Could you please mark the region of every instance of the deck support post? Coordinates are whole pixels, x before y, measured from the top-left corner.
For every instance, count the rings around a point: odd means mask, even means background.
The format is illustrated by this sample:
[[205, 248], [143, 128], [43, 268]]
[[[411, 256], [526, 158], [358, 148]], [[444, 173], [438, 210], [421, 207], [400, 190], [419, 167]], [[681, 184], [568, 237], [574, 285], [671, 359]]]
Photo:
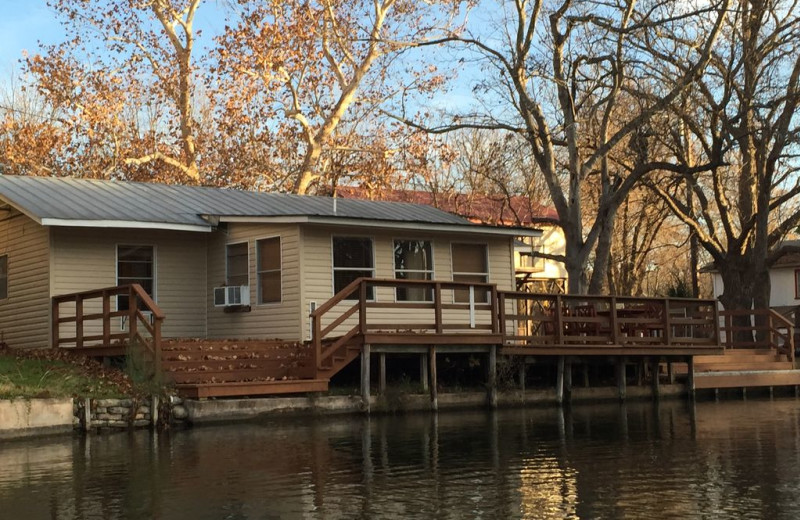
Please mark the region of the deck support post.
[[668, 359], [667, 362], [667, 371], [668, 381], [670, 385], [674, 384], [675, 382], [675, 376], [674, 367], [672, 361]]
[[84, 404], [82, 420], [83, 431], [87, 432], [91, 431], [92, 424], [91, 423], [91, 398], [84, 398]]
[[497, 345], [492, 345], [489, 350], [488, 358], [487, 397], [488, 404], [491, 409], [497, 408]]
[[651, 359], [651, 374], [652, 392], [652, 396], [654, 400], [659, 400], [660, 398], [659, 376], [660, 366], [660, 360], [657, 356]]
[[524, 396], [525, 391], [526, 375], [526, 361], [524, 355], [521, 362], [519, 369], [519, 380], [520, 390]]
[[386, 389], [386, 353], [379, 353], [379, 391], [380, 395], [385, 395]]
[[587, 362], [582, 365], [583, 382], [583, 386], [588, 389], [590, 385], [589, 378], [589, 366], [588, 362]]
[[158, 395], [152, 395], [150, 403], [150, 413], [151, 425], [153, 429], [157, 429], [159, 426], [159, 411], [160, 401]]
[[429, 349], [429, 386], [431, 405], [431, 411], [438, 411], [438, 399], [436, 353], [436, 347], [432, 345]]
[[361, 388], [362, 410], [369, 414], [370, 411], [370, 344], [364, 344], [361, 351]]
[[420, 357], [420, 378], [422, 386], [422, 391], [428, 391], [429, 386], [428, 383], [428, 355], [423, 353]]
[[564, 377], [564, 392], [565, 398], [568, 403], [571, 402], [571, 399], [573, 387], [572, 371], [573, 365], [571, 358], [565, 358]]
[[687, 369], [688, 367], [687, 376], [687, 389], [690, 399], [694, 400], [696, 395], [695, 388], [695, 377], [694, 360], [693, 356], [689, 356], [687, 363]]
[[626, 361], [624, 357], [621, 357], [617, 359], [616, 373], [618, 390], [618, 397], [620, 401], [625, 401], [626, 397]]
[[564, 392], [564, 380], [565, 358], [564, 356], [559, 356], [557, 363], [557, 371], [556, 394], [556, 400], [559, 405], [563, 404]]

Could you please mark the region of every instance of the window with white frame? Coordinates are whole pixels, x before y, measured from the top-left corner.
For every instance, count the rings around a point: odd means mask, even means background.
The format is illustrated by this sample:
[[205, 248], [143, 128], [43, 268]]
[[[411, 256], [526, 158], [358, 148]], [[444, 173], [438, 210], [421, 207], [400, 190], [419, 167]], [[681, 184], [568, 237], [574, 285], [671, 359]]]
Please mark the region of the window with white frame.
[[[139, 284], [151, 298], [155, 299], [155, 276], [154, 263], [155, 259], [153, 246], [129, 245], [117, 245], [117, 285]], [[117, 310], [129, 310], [128, 295], [119, 295], [117, 301]]]
[[258, 281], [257, 300], [259, 304], [270, 303], [276, 303], [281, 301], [281, 242], [280, 237], [273, 237], [256, 241], [257, 257], [257, 275]]
[[[488, 282], [488, 261], [486, 244], [458, 243], [453, 243], [451, 247], [453, 279], [456, 282], [475, 282], [484, 283]], [[454, 290], [454, 301], [458, 303], [470, 302], [469, 289]], [[474, 290], [474, 301], [480, 303], [488, 303], [488, 295], [486, 291], [480, 291]]]
[[249, 265], [248, 242], [229, 244], [226, 247], [226, 286], [244, 286], [249, 285]]
[[[373, 242], [371, 238], [345, 237], [334, 237], [332, 242], [333, 252], [333, 291], [335, 295], [353, 281], [362, 277], [373, 278], [374, 274]], [[374, 299], [374, 287], [367, 287], [367, 299]], [[358, 299], [358, 294], [351, 295], [351, 299]]]
[[9, 255], [5, 254], [0, 256], [0, 300], [8, 298], [8, 256]]
[[[405, 280], [433, 280], [433, 266], [431, 242], [422, 240], [394, 240], [394, 260], [395, 278]], [[417, 302], [424, 301], [432, 301], [432, 288], [428, 286], [415, 287], [411, 286], [401, 286], [396, 289], [396, 300]]]

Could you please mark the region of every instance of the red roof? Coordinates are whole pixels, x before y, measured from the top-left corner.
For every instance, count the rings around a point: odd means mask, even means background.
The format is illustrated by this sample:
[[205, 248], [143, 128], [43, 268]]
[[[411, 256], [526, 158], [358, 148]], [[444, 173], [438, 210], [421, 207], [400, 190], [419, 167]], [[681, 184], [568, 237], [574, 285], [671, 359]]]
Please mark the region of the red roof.
[[545, 221], [556, 221], [558, 216], [554, 208], [540, 205], [523, 196], [506, 197], [502, 195], [468, 194], [464, 193], [435, 193], [426, 191], [385, 189], [369, 190], [359, 187], [341, 186], [336, 189], [337, 196], [344, 198], [404, 202], [429, 205], [445, 211], [459, 215], [470, 220], [486, 224], [528, 226]]

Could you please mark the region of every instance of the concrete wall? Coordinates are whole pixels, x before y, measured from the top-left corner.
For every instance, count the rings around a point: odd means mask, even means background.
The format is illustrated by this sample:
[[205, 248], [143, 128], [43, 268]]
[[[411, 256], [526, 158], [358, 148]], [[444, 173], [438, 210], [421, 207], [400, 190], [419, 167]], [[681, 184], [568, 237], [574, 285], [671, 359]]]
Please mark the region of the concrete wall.
[[0, 400], [0, 438], [17, 437], [45, 433], [51, 433], [61, 431], [70, 431], [73, 427], [73, 400], [69, 397], [59, 399], [30, 399]]
[[12, 347], [21, 348], [40, 348], [49, 346], [50, 313], [49, 300], [50, 267], [49, 262], [49, 231], [27, 217], [14, 211], [0, 220], [0, 255], [8, 255], [8, 297], [0, 301], [0, 337]]

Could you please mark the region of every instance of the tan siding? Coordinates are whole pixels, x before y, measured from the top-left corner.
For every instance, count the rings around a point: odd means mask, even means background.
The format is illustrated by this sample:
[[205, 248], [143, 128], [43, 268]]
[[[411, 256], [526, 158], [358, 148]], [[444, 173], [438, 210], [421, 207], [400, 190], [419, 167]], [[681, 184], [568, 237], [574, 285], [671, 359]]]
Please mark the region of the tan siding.
[[[116, 248], [118, 244], [151, 245], [155, 246], [156, 278], [155, 299], [166, 316], [162, 332], [165, 337], [201, 337], [205, 335], [206, 295], [206, 252], [208, 234], [170, 231], [72, 228], [53, 228], [53, 277], [52, 290], [54, 295], [84, 291], [116, 285]], [[98, 299], [85, 312], [99, 311], [101, 305]], [[98, 323], [88, 330], [99, 333]], [[119, 330], [119, 320], [114, 320], [115, 330]]]
[[[322, 228], [304, 227], [302, 252], [304, 289], [303, 308], [307, 309], [310, 302], [315, 301], [319, 306], [332, 297], [332, 236], [372, 237], [374, 242], [375, 274], [376, 278], [394, 278], [393, 239], [423, 239], [433, 241], [434, 279], [452, 281], [451, 252], [451, 242], [471, 242], [488, 244], [489, 281], [498, 285], [501, 290], [513, 289], [513, 267], [512, 244], [510, 238], [469, 238], [453, 240], [449, 235], [430, 233], [410, 233], [406, 231], [370, 231], [365, 233], [349, 228]], [[370, 322], [396, 325], [406, 323], [427, 323], [433, 321], [433, 312], [425, 309], [410, 309], [404, 310], [393, 309], [371, 309], [368, 318]], [[443, 314], [445, 321], [467, 323], [467, 311], [450, 310]], [[395, 297], [393, 289], [385, 288], [377, 291], [376, 300], [380, 302], [395, 302]], [[331, 311], [330, 316], [334, 318], [347, 308], [347, 304], [341, 304], [336, 311]], [[489, 323], [489, 314], [478, 315], [477, 323]], [[355, 323], [353, 318], [339, 329], [340, 334]], [[308, 325], [306, 319], [303, 323], [303, 337], [309, 337]], [[444, 291], [442, 299], [452, 301], [452, 292]], [[323, 326], [331, 321], [325, 320]]]
[[[302, 317], [300, 305], [299, 229], [297, 225], [231, 224], [226, 233], [215, 233], [208, 248], [209, 284], [207, 290], [208, 320], [208, 337], [223, 337], [244, 339], [251, 338], [277, 338], [291, 340], [299, 340]], [[248, 242], [251, 312], [225, 312], [222, 308], [214, 307], [213, 296], [213, 288], [221, 286], [225, 283], [225, 245], [229, 243], [239, 243], [244, 241]], [[256, 240], [269, 237], [281, 236], [282, 266], [281, 280], [282, 286], [282, 299], [281, 303], [257, 304], [256, 256]]]
[[0, 221], [0, 254], [8, 254], [8, 298], [0, 301], [0, 332], [3, 340], [13, 347], [20, 348], [40, 348], [49, 346], [49, 235], [48, 230], [27, 217], [18, 214]]

